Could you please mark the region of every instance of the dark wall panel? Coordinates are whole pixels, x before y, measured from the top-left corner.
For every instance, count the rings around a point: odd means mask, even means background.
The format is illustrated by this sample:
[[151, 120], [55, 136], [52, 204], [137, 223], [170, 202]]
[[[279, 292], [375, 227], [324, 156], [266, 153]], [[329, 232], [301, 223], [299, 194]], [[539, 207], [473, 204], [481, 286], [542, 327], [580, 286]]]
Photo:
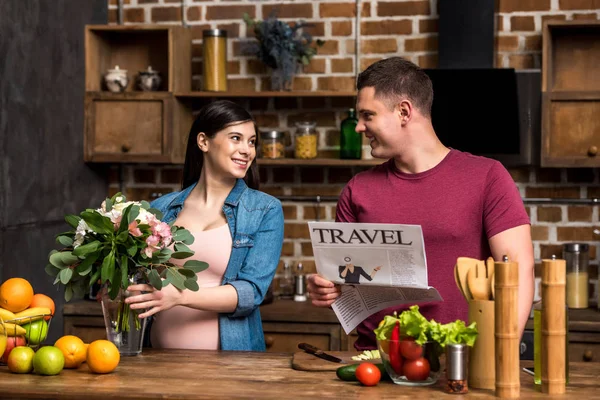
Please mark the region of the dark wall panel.
[[[63, 299], [62, 290], [58, 291], [44, 271], [48, 253], [54, 246], [54, 235], [65, 230], [64, 215], [97, 205], [106, 195], [106, 173], [103, 168], [86, 165], [83, 161], [83, 106], [85, 89], [84, 50], [84, 25], [108, 23], [106, 0], [22, 0], [0, 2], [0, 52], [3, 56], [0, 62], [0, 188], [0, 281], [17, 275], [31, 280], [35, 291], [51, 295], [57, 303], [57, 315], [62, 309]], [[58, 316], [52, 324], [49, 341], [62, 334], [62, 320]]]

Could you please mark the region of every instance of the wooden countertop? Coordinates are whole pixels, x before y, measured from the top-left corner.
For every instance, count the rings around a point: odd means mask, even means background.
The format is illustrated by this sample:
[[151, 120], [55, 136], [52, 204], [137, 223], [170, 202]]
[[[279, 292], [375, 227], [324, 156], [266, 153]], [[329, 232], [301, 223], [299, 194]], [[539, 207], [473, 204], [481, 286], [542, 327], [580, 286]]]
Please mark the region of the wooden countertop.
[[[122, 358], [119, 366], [112, 374], [100, 375], [90, 373], [85, 363], [77, 370], [63, 370], [59, 375], [50, 377], [33, 374], [22, 375], [10, 373], [5, 365], [0, 368], [0, 398], [101, 399], [113, 398], [130, 399], [172, 398], [188, 399], [195, 398], [259, 398], [263, 399], [300, 398], [359, 398], [378, 399], [417, 398], [421, 400], [445, 398], [456, 400], [457, 396], [444, 393], [442, 379], [434, 386], [418, 388], [400, 386], [389, 382], [380, 382], [376, 387], [364, 387], [357, 383], [338, 380], [333, 371], [321, 372], [296, 371], [291, 368], [291, 353], [228, 352], [193, 350], [167, 350], [145, 349], [143, 353], [137, 356]], [[564, 396], [550, 396], [540, 393], [534, 388], [532, 376], [521, 372], [521, 398], [533, 399], [600, 398], [597, 379], [600, 374], [600, 363], [570, 363], [570, 383]], [[470, 389], [469, 394], [459, 398], [495, 398], [494, 391], [488, 390]], [[530, 366], [531, 362], [524, 361], [522, 365]]]

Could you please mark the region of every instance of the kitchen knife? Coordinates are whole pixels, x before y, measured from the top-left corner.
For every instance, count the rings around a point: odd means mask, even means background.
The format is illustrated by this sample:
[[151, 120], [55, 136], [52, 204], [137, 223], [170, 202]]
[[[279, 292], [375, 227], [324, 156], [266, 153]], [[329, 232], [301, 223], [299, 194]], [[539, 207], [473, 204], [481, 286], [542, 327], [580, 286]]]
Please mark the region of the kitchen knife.
[[305, 343], [299, 343], [298, 348], [303, 350], [310, 354], [312, 354], [320, 358], [331, 362], [342, 363], [342, 359], [339, 358], [326, 353], [319, 349], [309, 344]]

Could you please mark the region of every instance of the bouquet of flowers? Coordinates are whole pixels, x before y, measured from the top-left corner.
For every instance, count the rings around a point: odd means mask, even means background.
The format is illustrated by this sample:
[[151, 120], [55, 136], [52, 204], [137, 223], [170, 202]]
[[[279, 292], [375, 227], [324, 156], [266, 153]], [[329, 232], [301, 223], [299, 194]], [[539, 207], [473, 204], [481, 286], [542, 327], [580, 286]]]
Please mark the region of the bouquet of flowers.
[[[171, 258], [180, 259], [191, 257], [195, 253], [187, 246], [194, 242], [194, 238], [186, 229], [161, 222], [162, 213], [158, 210], [151, 208], [149, 203], [145, 201], [138, 202], [128, 201], [120, 192], [111, 198], [107, 198], [98, 209], [87, 209], [78, 215], [66, 215], [65, 220], [71, 226], [72, 230], [58, 234], [55, 239], [64, 248], [51, 251], [46, 271], [51, 276], [55, 277], [54, 284], [65, 284], [65, 300], [69, 301], [75, 296], [81, 298], [94, 283], [101, 282], [113, 300], [131, 284], [137, 281], [145, 281], [157, 289], [172, 284], [179, 290], [188, 289], [194, 291], [199, 290], [196, 273], [208, 269], [208, 263], [189, 259], [182, 267], [169, 262]], [[117, 322], [117, 330], [129, 331], [129, 306], [124, 303]], [[136, 318], [137, 329], [140, 320]]]

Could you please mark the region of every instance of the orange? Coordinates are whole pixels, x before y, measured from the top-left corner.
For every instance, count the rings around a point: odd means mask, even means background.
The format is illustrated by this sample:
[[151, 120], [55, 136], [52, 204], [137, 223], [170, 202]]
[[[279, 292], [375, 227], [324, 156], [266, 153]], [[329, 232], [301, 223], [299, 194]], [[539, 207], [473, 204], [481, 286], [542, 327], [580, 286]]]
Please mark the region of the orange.
[[65, 361], [64, 368], [77, 368], [85, 361], [86, 357], [86, 352], [87, 348], [83, 340], [76, 336], [70, 335], [65, 335], [60, 338], [55, 342], [54, 346], [60, 349], [64, 355]]
[[120, 354], [118, 348], [111, 342], [107, 340], [96, 340], [89, 344], [87, 352], [87, 358], [86, 360], [90, 370], [95, 373], [109, 373], [116, 369], [120, 360]]
[[[55, 309], [55, 304], [53, 300], [53, 299], [46, 295], [41, 293], [36, 293], [33, 297], [31, 303], [29, 307], [31, 308], [36, 307], [46, 307], [50, 309], [51, 310], [51, 314], [54, 315]], [[46, 320], [47, 321], [51, 318], [48, 316], [43, 318]]]
[[10, 278], [0, 285], [0, 307], [8, 310], [14, 313], [22, 311], [28, 308], [31, 304], [34, 293], [32, 286], [26, 279], [20, 278]]

